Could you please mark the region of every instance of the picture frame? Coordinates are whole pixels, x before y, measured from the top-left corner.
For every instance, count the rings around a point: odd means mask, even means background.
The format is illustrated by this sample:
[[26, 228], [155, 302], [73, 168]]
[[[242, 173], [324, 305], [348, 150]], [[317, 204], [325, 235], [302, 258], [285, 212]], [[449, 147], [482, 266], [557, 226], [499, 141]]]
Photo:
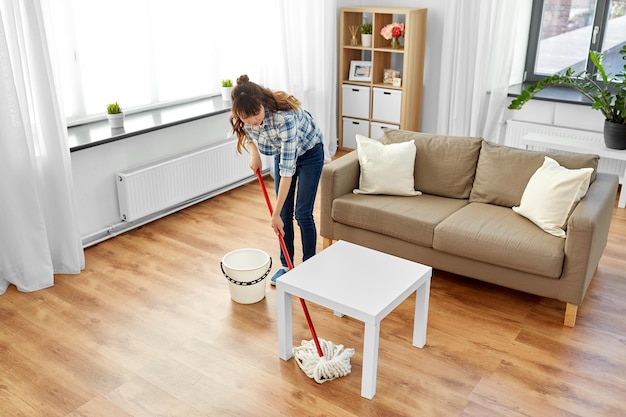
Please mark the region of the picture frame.
[[399, 71], [392, 69], [384, 69], [383, 74], [383, 83], [392, 84], [394, 78], [400, 78], [400, 71]]
[[359, 81], [370, 82], [372, 79], [372, 61], [360, 61], [352, 60], [350, 66], [349, 81]]

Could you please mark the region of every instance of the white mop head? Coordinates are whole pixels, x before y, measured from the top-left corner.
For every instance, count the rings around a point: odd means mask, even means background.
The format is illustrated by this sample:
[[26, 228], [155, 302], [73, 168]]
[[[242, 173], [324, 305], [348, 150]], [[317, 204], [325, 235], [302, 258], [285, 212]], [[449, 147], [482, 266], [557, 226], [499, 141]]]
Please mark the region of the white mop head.
[[313, 340], [305, 341], [304, 339], [299, 346], [293, 348], [293, 354], [297, 363], [307, 376], [313, 379], [319, 384], [347, 375], [351, 372], [350, 358], [354, 353], [354, 348], [346, 348], [342, 345], [338, 345], [320, 338], [318, 338], [324, 356], [320, 358], [315, 344]]

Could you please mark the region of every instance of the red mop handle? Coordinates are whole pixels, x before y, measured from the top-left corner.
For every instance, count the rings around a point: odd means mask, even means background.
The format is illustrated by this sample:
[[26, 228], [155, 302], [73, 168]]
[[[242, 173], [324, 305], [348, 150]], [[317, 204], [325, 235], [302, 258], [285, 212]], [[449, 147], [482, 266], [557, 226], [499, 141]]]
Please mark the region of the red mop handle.
[[[318, 355], [321, 359], [324, 355], [321, 347], [307, 307], [304, 299], [300, 297], [300, 302], [303, 310], [311, 333], [315, 344], [317, 349]], [[261, 186], [271, 217], [273, 214], [273, 210], [271, 202], [269, 198], [265, 184], [262, 178], [259, 168], [256, 172], [257, 177]], [[290, 257], [285, 244], [283, 237], [280, 233], [277, 233], [282, 251], [284, 255], [288, 265], [289, 270], [293, 269], [293, 264]]]

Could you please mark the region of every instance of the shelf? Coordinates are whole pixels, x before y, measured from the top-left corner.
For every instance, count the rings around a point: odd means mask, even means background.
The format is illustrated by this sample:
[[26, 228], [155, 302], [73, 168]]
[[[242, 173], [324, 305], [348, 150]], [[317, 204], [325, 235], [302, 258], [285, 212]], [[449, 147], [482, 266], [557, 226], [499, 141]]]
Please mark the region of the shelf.
[[[419, 131], [421, 123], [423, 79], [424, 58], [427, 16], [427, 9], [383, 7], [347, 7], [340, 10], [339, 57], [339, 101], [338, 105], [339, 147], [344, 148], [344, 133], [343, 118], [350, 114], [350, 103], [362, 103], [366, 98], [359, 96], [358, 102], [351, 96], [345, 108], [342, 85], [351, 85], [369, 88], [369, 117], [358, 118], [370, 125], [390, 121], [373, 118], [373, 108], [381, 109], [381, 105], [390, 95], [394, 97], [393, 113], [386, 116], [391, 120], [400, 120], [394, 126], [401, 129]], [[397, 49], [391, 47], [391, 41], [383, 38], [380, 34], [382, 27], [395, 22], [403, 22], [406, 27], [405, 34], [401, 41], [404, 47]], [[351, 45], [352, 37], [350, 27], [359, 26], [365, 22], [372, 23], [372, 46]], [[349, 80], [351, 61], [367, 61], [371, 63], [371, 81], [359, 81]], [[382, 82], [385, 69], [391, 69], [401, 72], [401, 87]], [[374, 102], [374, 88], [384, 88], [386, 96], [380, 96], [377, 103]], [[348, 143], [354, 144], [353, 138], [348, 138]], [[345, 94], [354, 94], [351, 90], [347, 89]], [[347, 135], [353, 131], [348, 129]], [[368, 131], [372, 134], [371, 126]], [[361, 42], [360, 38], [356, 41]]]
[[402, 90], [402, 89], [401, 85], [400, 87], [393, 86], [392, 84], [386, 83], [375, 83], [371, 84], [372, 87], [383, 88], [393, 90]]
[[386, 52], [404, 54], [404, 48], [396, 49], [389, 47], [378, 47], [374, 48], [370, 47], [364, 47], [360, 45], [355, 46], [351, 45], [347, 45], [342, 47], [344, 48], [342, 49], [351, 50], [381, 52]]
[[346, 45], [348, 46], [343, 46], [344, 49], [364, 50], [370, 51], [373, 49], [370, 47], [364, 47], [359, 45], [355, 46], [351, 45]]
[[375, 52], [388, 52], [393, 53], [404, 54], [404, 48], [396, 49], [389, 47], [377, 47], [372, 50]]

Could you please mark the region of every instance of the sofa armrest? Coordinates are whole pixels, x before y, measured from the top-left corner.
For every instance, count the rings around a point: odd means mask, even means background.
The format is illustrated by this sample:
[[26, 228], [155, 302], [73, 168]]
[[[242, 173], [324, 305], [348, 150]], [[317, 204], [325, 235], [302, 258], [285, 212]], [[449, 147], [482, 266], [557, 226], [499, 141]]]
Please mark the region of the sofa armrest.
[[562, 280], [569, 281], [564, 294], [564, 301], [577, 305], [581, 304], [607, 243], [611, 219], [617, 193], [618, 179], [617, 175], [604, 173], [598, 173], [596, 179], [590, 186], [586, 195], [578, 204], [570, 216], [567, 225], [567, 236], [565, 244], [565, 259]]
[[333, 235], [332, 204], [334, 199], [345, 194], [352, 193], [352, 190], [359, 187], [360, 166], [358, 160], [357, 152], [353, 151], [324, 165], [321, 177], [321, 205], [320, 234], [326, 238], [333, 239]]

